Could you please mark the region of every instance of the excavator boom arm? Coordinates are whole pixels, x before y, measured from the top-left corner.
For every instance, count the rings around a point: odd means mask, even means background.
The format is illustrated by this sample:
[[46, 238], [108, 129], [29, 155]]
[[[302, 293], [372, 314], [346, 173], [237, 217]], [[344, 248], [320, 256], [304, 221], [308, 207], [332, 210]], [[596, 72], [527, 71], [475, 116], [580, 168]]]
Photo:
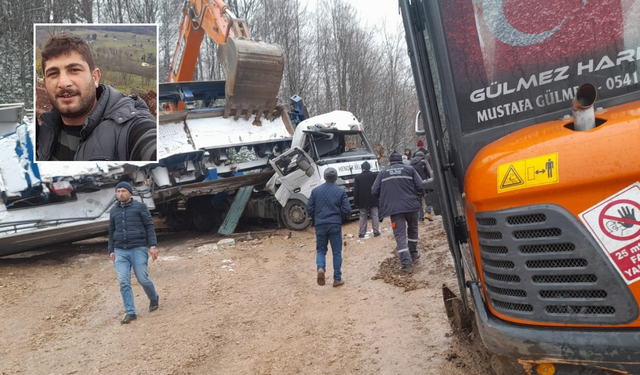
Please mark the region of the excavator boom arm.
[[228, 36], [246, 39], [250, 39], [250, 34], [246, 25], [246, 21], [236, 18], [229, 7], [222, 0], [191, 0], [183, 7], [183, 16], [181, 21], [178, 42], [172, 61], [168, 82], [179, 82], [192, 80], [201, 44], [205, 33], [218, 45], [226, 44]]
[[[170, 69], [168, 82], [179, 82], [192, 81], [200, 49], [205, 33], [218, 45], [218, 57], [226, 73], [225, 97], [226, 101], [224, 117], [233, 115], [236, 119], [243, 115], [247, 119], [255, 112], [257, 120], [263, 113], [269, 119], [277, 104], [277, 96], [284, 68], [284, 58], [282, 49], [277, 45], [252, 40], [246, 21], [238, 18], [222, 0], [190, 0], [184, 5], [178, 41]], [[178, 109], [182, 109], [183, 105], [179, 104]]]

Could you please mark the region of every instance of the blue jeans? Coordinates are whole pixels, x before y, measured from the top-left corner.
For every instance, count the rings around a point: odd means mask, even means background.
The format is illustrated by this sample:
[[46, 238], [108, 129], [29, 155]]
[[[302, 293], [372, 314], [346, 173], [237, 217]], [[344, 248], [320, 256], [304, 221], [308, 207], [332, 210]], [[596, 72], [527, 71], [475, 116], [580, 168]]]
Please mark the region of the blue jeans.
[[326, 262], [325, 258], [328, 250], [328, 243], [330, 242], [332, 248], [334, 273], [333, 277], [335, 281], [340, 281], [342, 275], [341, 271], [342, 259], [341, 250], [342, 252], [342, 235], [340, 226], [330, 226], [332, 227], [321, 228], [316, 227], [316, 243], [317, 255], [316, 260], [318, 269], [322, 269], [326, 271]]
[[118, 279], [125, 309], [127, 314], [135, 315], [136, 313], [133, 294], [131, 286], [131, 268], [133, 268], [136, 277], [140, 285], [142, 286], [150, 301], [156, 301], [158, 298], [154, 285], [148, 276], [148, 252], [147, 247], [137, 247], [129, 250], [115, 249], [115, 255], [114, 266]]

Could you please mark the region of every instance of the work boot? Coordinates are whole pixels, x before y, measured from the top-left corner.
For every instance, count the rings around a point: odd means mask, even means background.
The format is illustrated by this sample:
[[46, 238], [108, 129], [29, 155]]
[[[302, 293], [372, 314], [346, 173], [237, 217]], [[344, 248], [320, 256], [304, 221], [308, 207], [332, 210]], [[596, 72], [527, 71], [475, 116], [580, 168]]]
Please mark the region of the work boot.
[[410, 264], [409, 265], [405, 265], [401, 266], [400, 270], [405, 273], [410, 273], [412, 272], [412, 268]]
[[415, 257], [412, 254], [412, 263], [414, 263], [421, 257], [421, 253], [420, 255], [419, 251]]
[[157, 310], [159, 306], [159, 295], [158, 298], [156, 300], [152, 300], [150, 303], [149, 310], [150, 312], [153, 311]]
[[137, 318], [138, 317], [134, 314], [126, 314], [124, 318], [122, 319], [121, 324], [129, 324], [132, 320], [136, 320]]
[[317, 272], [317, 281], [318, 285], [322, 286], [325, 285], [325, 272], [323, 269], [319, 269]]
[[363, 238], [366, 236], [363, 234], [359, 234], [359, 238]]
[[377, 237], [381, 235], [381, 233], [379, 232], [374, 232], [374, 237]]
[[344, 281], [342, 280], [338, 280], [340, 281], [334, 281], [333, 283], [333, 287], [338, 287], [344, 284]]
[[433, 215], [431, 215], [427, 213], [425, 213], [424, 218], [430, 221], [433, 221], [434, 220], [432, 216]]

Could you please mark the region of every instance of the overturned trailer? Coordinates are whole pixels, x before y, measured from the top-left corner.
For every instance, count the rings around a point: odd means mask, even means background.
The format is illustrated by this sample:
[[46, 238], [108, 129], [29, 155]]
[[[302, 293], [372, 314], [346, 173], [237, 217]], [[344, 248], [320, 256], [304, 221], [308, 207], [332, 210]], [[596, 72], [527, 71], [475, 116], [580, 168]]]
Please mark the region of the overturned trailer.
[[[38, 165], [34, 163], [33, 133], [30, 129], [22, 104], [0, 106], [0, 158], [3, 162], [0, 166], [0, 249], [0, 255], [14, 254], [48, 244], [70, 242], [93, 237], [105, 233], [108, 228], [108, 210], [115, 201], [112, 187], [117, 183], [124, 173], [135, 173], [135, 166], [108, 164], [103, 165], [91, 164], [87, 165], [71, 164], [59, 165], [48, 163]], [[142, 194], [136, 199], [141, 199], [153, 209], [153, 200]]]

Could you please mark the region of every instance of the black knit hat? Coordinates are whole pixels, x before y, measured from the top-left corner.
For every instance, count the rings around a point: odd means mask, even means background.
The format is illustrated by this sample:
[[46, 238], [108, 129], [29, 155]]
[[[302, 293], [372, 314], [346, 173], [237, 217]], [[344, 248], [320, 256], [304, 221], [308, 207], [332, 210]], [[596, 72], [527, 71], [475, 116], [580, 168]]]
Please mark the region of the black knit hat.
[[329, 182], [333, 182], [337, 181], [338, 174], [335, 168], [327, 168], [324, 172], [324, 177], [325, 181]]
[[394, 151], [389, 157], [389, 161], [392, 162], [402, 162], [402, 157], [399, 153]]
[[361, 164], [361, 169], [364, 171], [369, 171], [371, 167], [369, 162], [367, 161], [366, 161]]
[[130, 184], [128, 182], [122, 181], [116, 185], [116, 190], [119, 188], [124, 188], [128, 190], [132, 195], [133, 193], [132, 188]]

